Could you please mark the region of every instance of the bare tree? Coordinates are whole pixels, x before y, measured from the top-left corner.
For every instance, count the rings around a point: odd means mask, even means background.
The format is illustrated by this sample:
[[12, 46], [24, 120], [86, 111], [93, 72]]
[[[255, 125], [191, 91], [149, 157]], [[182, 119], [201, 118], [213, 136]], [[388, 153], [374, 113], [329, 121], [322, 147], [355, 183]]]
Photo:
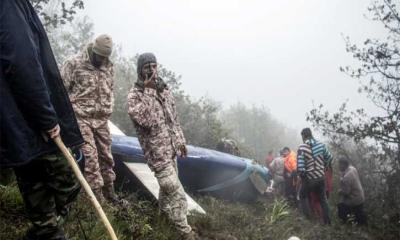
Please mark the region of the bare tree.
[[388, 31], [386, 38], [382, 39], [367, 39], [362, 46], [352, 44], [349, 37], [345, 38], [347, 51], [362, 64], [358, 67], [354, 68], [350, 66], [340, 67], [341, 71], [360, 81], [359, 92], [364, 94], [375, 106], [381, 110], [382, 114], [376, 116], [372, 116], [366, 112], [363, 108], [352, 111], [348, 110], [347, 103], [343, 103], [338, 112], [332, 114], [325, 110], [323, 104], [311, 110], [307, 117], [308, 120], [321, 129], [324, 134], [333, 133], [343, 134], [351, 137], [357, 141], [368, 139], [374, 140], [376, 144], [379, 144], [384, 153], [392, 158], [391, 167], [393, 172], [400, 172], [400, 76], [399, 72], [400, 64], [400, 51], [399, 47], [400, 37], [400, 18], [397, 5], [392, 0], [383, 0], [381, 1], [374, 1], [368, 9], [373, 21], [380, 21]]
[[43, 23], [45, 27], [51, 26], [55, 28], [59, 25], [65, 24], [72, 21], [75, 14], [76, 14], [76, 10], [82, 9], [84, 8], [84, 4], [83, 0], [30, 0], [33, 6], [43, 20]]
[[[390, 217], [383, 230], [398, 237], [399, 231], [398, 225], [392, 223], [400, 222], [400, 72], [400, 50], [399, 46], [400, 38], [400, 28], [399, 3], [391, 0], [377, 0], [372, 2], [368, 10], [371, 20], [380, 22], [387, 31], [386, 37], [382, 39], [374, 38], [366, 39], [361, 46], [352, 43], [349, 37], [345, 37], [346, 49], [361, 64], [356, 67], [347, 66], [339, 68], [342, 72], [359, 81], [359, 92], [363, 94], [380, 110], [380, 114], [373, 115], [362, 108], [349, 111], [347, 102], [342, 105], [336, 113], [329, 113], [322, 104], [316, 107], [309, 112], [307, 119], [326, 136], [330, 138], [333, 147], [337, 150], [337, 154], [346, 155], [359, 165], [364, 178], [368, 184], [364, 185], [369, 196], [370, 212], [385, 213]], [[356, 144], [355, 146], [348, 139], [353, 140]], [[378, 219], [375, 224], [381, 224]]]

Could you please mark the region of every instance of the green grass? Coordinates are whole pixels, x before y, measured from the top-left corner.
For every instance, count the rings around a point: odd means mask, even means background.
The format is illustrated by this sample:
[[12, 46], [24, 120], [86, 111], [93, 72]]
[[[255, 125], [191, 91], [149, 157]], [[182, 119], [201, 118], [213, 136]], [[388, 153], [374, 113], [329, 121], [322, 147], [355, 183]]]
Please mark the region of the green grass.
[[[291, 236], [299, 236], [302, 240], [333, 239], [397, 239], [392, 236], [384, 236], [376, 225], [369, 228], [363, 228], [340, 224], [334, 216], [332, 226], [322, 226], [316, 222], [311, 222], [304, 219], [297, 209], [290, 207], [283, 199], [263, 198], [252, 204], [237, 203], [225, 201], [209, 197], [194, 197], [207, 212], [207, 215], [194, 215], [189, 217], [189, 222], [198, 233], [202, 239], [210, 240], [257, 239], [264, 240], [287, 239]], [[140, 199], [134, 194], [123, 196], [130, 201], [130, 206], [124, 208], [120, 207], [105, 206], [105, 210], [120, 240], [143, 239], [159, 240], [178, 239], [178, 235], [165, 216], [159, 213], [156, 203]], [[5, 187], [0, 185], [0, 239], [15, 240], [19, 239], [29, 227], [29, 222], [24, 213], [23, 203], [17, 187], [15, 183]], [[69, 238], [79, 240], [87, 238], [95, 240], [108, 239], [105, 229], [84, 194], [80, 194], [78, 200], [74, 203], [68, 219], [65, 219], [65, 230]]]

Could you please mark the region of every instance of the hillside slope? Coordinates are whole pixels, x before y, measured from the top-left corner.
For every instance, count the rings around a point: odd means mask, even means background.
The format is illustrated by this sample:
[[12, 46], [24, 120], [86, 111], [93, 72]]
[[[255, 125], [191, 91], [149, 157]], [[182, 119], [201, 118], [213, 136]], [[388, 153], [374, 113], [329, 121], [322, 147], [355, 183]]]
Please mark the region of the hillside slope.
[[[191, 224], [199, 234], [201, 239], [263, 239], [267, 240], [286, 239], [294, 235], [306, 240], [331, 239], [392, 239], [388, 237], [378, 233], [372, 229], [355, 227], [350, 225], [342, 225], [334, 218], [332, 226], [322, 226], [315, 222], [310, 222], [301, 217], [297, 210], [286, 205], [285, 201], [278, 199], [264, 198], [253, 204], [233, 203], [209, 197], [197, 197], [196, 199], [208, 213], [206, 216], [191, 216], [189, 220]], [[155, 240], [178, 239], [178, 235], [165, 217], [159, 213], [156, 204], [143, 199], [138, 198], [136, 194], [129, 194], [124, 196], [129, 200], [130, 206], [125, 208], [106, 206], [105, 209], [118, 235], [120, 240], [131, 239], [150, 239]], [[11, 185], [0, 187], [0, 239], [15, 240], [19, 239], [29, 227], [29, 222], [24, 212], [23, 203], [16, 184], [12, 183]], [[84, 195], [80, 194], [78, 201], [74, 203], [68, 219], [65, 219], [65, 229], [70, 239], [91, 239], [95, 240], [108, 239], [105, 230]]]

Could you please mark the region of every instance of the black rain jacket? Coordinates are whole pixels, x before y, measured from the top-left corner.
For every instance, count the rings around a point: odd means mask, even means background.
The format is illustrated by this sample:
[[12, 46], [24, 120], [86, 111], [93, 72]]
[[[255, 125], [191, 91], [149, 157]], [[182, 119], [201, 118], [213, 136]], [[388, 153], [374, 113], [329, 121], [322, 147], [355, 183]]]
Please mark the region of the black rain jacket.
[[67, 147], [77, 146], [84, 143], [70, 102], [62, 80], [49, 42], [45, 31], [35, 11], [28, 0], [0, 0], [0, 136], [0, 167], [13, 167], [25, 164], [39, 156], [57, 151], [56, 145], [51, 141], [46, 141], [42, 132], [54, 128], [58, 122], [61, 128], [61, 136]]

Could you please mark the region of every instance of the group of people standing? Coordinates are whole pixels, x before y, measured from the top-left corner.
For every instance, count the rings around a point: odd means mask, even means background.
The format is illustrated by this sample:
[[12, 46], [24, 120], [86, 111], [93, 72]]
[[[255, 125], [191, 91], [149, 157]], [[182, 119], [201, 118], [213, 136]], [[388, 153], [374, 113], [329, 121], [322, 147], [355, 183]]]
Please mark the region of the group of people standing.
[[[25, 239], [45, 240], [59, 240], [66, 239], [59, 220], [67, 215], [70, 204], [75, 200], [80, 191], [80, 187], [66, 160], [58, 150], [52, 139], [60, 137], [71, 150], [80, 149], [85, 157], [84, 176], [101, 203], [124, 204], [124, 200], [118, 197], [114, 189], [115, 174], [113, 170], [114, 163], [111, 151], [111, 139], [110, 130], [107, 123], [113, 111], [114, 99], [113, 93], [114, 81], [113, 65], [110, 59], [113, 46], [112, 38], [108, 35], [100, 35], [92, 42], [87, 44], [81, 52], [67, 60], [62, 66], [60, 73], [44, 29], [29, 0], [3, 0], [0, 9], [0, 42], [1, 46], [0, 57], [1, 125], [0, 168], [13, 168], [28, 214], [33, 226], [25, 235]], [[137, 66], [137, 81], [128, 94], [127, 103], [127, 111], [135, 127], [144, 155], [160, 186], [159, 201], [160, 208], [169, 218], [184, 239], [195, 239], [195, 235], [187, 221], [187, 202], [184, 190], [179, 180], [176, 159], [177, 155], [187, 156], [186, 142], [178, 120], [174, 99], [166, 83], [158, 76], [157, 60], [153, 53], [146, 53], [139, 56]], [[276, 189], [282, 189], [289, 201], [294, 202], [298, 201], [306, 216], [312, 217], [310, 203], [321, 213], [323, 222], [327, 224], [331, 222], [327, 197], [330, 191], [333, 157], [324, 144], [314, 138], [310, 129], [306, 128], [301, 133], [304, 143], [298, 148], [297, 153], [286, 147], [280, 153], [280, 157], [274, 158], [272, 154], [268, 156], [266, 164], [273, 175]], [[339, 217], [345, 221], [351, 214], [355, 215], [355, 221], [360, 224], [366, 224], [366, 218], [363, 210], [364, 194], [357, 171], [344, 157], [339, 162], [340, 175], [339, 194], [341, 199], [338, 207]]]
[[[80, 150], [85, 158], [84, 176], [101, 204], [118, 204], [125, 205], [126, 201], [122, 199], [115, 193], [114, 182], [116, 177], [113, 170], [114, 162], [111, 152], [111, 134], [107, 123], [113, 111], [114, 101], [113, 91], [114, 83], [114, 69], [110, 58], [113, 48], [112, 38], [105, 34], [98, 36], [94, 41], [87, 44], [82, 51], [63, 63], [60, 72], [54, 57], [45, 31], [34, 9], [28, 0], [3, 0], [0, 9], [0, 42], [1, 46], [0, 57], [1, 123], [0, 167], [14, 169], [29, 219], [33, 225], [23, 238], [29, 240], [61, 240], [66, 238], [61, 226], [62, 218], [67, 216], [70, 205], [76, 198], [80, 191], [80, 186], [65, 158], [57, 148], [52, 139], [60, 137], [71, 151]], [[183, 239], [195, 239], [195, 235], [187, 221], [187, 203], [184, 190], [179, 180], [176, 159], [177, 155], [187, 156], [186, 142], [177, 117], [174, 99], [166, 84], [158, 75], [156, 56], [150, 52], [139, 56], [137, 66], [137, 81], [129, 93], [127, 100], [127, 111], [136, 129], [144, 155], [160, 186], [159, 201], [160, 208], [172, 222]]]
[[[322, 223], [327, 224], [331, 223], [330, 211], [328, 199], [333, 189], [332, 185], [333, 177], [333, 157], [326, 145], [315, 139], [310, 129], [306, 128], [302, 130], [301, 135], [303, 142], [298, 148], [297, 153], [286, 147], [281, 150], [278, 157], [274, 157], [273, 151], [270, 151], [266, 157], [265, 164], [270, 171], [273, 177], [273, 188], [275, 192], [285, 195], [289, 203], [291, 203], [296, 206], [299, 205], [305, 216], [310, 219], [317, 217]], [[340, 199], [337, 206], [338, 210], [338, 216], [344, 223], [352, 219], [356, 224], [365, 225], [367, 221], [363, 206], [365, 199], [364, 192], [356, 168], [350, 164], [349, 159], [343, 157], [338, 160], [339, 170], [339, 188], [338, 192]]]

